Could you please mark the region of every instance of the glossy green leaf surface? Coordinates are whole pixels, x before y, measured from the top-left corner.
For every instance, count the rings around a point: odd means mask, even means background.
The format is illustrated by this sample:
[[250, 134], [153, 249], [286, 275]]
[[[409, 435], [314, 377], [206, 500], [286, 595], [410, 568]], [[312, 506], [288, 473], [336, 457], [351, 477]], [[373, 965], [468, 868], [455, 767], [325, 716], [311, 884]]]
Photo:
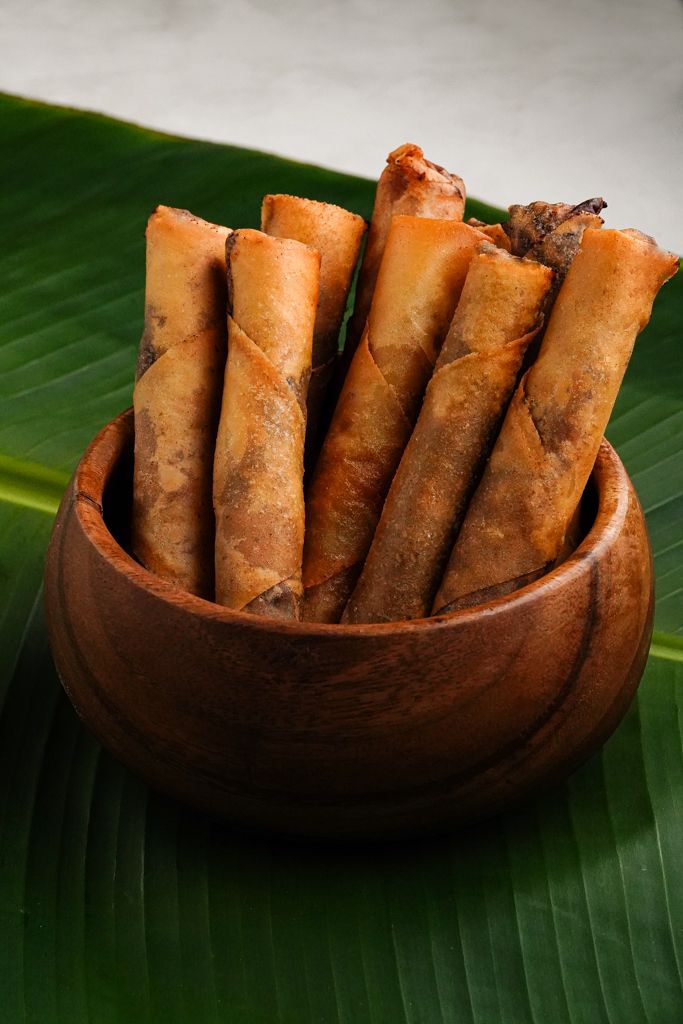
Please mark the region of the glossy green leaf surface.
[[562, 787], [511, 814], [451, 838], [383, 847], [347, 849], [238, 836], [150, 792], [98, 746], [83, 728], [58, 685], [47, 646], [40, 591], [43, 558], [59, 493], [87, 442], [104, 422], [128, 404], [142, 316], [145, 220], [157, 202], [187, 207], [204, 217], [233, 226], [256, 224], [263, 192], [288, 191], [337, 202], [369, 216], [373, 184], [258, 153], [167, 137], [91, 115], [0, 97], [2, 315], [0, 328], [0, 1022], [227, 1022], [231, 1024], [516, 1024], [673, 1023], [683, 1018], [683, 873], [683, 424], [683, 282], [680, 275], [662, 291], [651, 325], [639, 340], [609, 431], [635, 481], [649, 521], [657, 572], [657, 635], [636, 703], [606, 748]]

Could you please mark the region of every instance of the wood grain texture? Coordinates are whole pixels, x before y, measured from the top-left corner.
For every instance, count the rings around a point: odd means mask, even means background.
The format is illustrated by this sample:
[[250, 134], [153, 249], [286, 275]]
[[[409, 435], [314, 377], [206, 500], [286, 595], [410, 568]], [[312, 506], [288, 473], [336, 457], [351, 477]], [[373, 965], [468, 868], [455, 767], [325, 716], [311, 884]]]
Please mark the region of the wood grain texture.
[[642, 510], [619, 458], [606, 442], [602, 444], [591, 484], [598, 497], [595, 521], [575, 554], [548, 576], [516, 593], [470, 611], [408, 623], [350, 626], [274, 622], [231, 611], [182, 592], [137, 565], [108, 529], [125, 541], [133, 434], [132, 415], [127, 411], [105, 427], [86, 452], [65, 495], [53, 533], [46, 568], [46, 603], [52, 651], [66, 690], [87, 725], [114, 754], [156, 788], [243, 826], [323, 837], [380, 838], [444, 830], [493, 812], [564, 776], [606, 740], [626, 710], [642, 673], [651, 636], [653, 575], [650, 550]]

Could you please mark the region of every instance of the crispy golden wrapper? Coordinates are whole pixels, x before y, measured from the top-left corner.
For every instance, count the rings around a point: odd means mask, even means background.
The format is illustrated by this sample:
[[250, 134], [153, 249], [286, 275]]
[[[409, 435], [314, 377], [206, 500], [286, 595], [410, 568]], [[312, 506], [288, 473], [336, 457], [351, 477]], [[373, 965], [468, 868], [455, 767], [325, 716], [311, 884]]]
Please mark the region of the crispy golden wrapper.
[[214, 523], [211, 495], [212, 467], [226, 350], [226, 285], [225, 242], [231, 230], [203, 221], [188, 212], [159, 206], [148, 221], [145, 320], [133, 399], [135, 419], [135, 456], [132, 525], [132, 545], [135, 555], [148, 569], [194, 594], [212, 599], [214, 588]]
[[678, 258], [659, 249], [652, 239], [634, 230], [587, 230], [556, 300], [537, 361], [519, 384], [480, 484], [472, 500], [433, 605], [434, 615], [487, 601], [513, 591], [542, 575], [561, 557], [567, 531], [589, 477], [637, 335], [647, 325], [658, 290], [677, 270]]
[[359, 274], [353, 315], [348, 322], [343, 363], [348, 366], [364, 332], [393, 215], [404, 215], [436, 219], [462, 221], [466, 197], [465, 186], [461, 178], [426, 159], [421, 148], [408, 142], [387, 155], [387, 164], [378, 181], [366, 248]]
[[339, 335], [352, 279], [366, 227], [364, 219], [338, 206], [289, 195], [276, 194], [264, 196], [261, 214], [261, 229], [269, 235], [297, 240], [317, 250], [321, 257], [319, 298], [313, 339], [312, 370], [307, 399], [306, 461], [308, 466], [315, 452], [320, 419], [337, 357]]
[[504, 227], [501, 223], [488, 224], [476, 218], [472, 217], [467, 220], [468, 225], [478, 228], [495, 246], [509, 252], [511, 251], [511, 244], [510, 239]]
[[229, 296], [228, 356], [214, 467], [214, 504], [216, 519], [216, 601], [231, 608], [280, 619], [299, 619], [302, 590], [301, 567], [304, 530], [303, 471], [306, 395], [310, 375], [312, 342], [318, 297], [320, 258], [318, 252], [294, 240], [274, 238], [249, 228], [235, 232], [227, 244]]
[[553, 276], [551, 271], [540, 263], [519, 259], [486, 242], [471, 263], [462, 295], [425, 396], [420, 415], [391, 486], [365, 565], [341, 621], [352, 623], [400, 621], [428, 615], [470, 495], [486, 459], [508, 401], [514, 389], [525, 352], [541, 322], [541, 311]]
[[464, 284], [470, 261], [485, 236], [463, 222], [399, 216], [393, 220], [365, 334], [354, 358], [319, 457], [307, 495], [304, 562], [305, 618], [314, 621], [338, 622], [367, 554], [388, 488], [414, 424], [426, 386]]

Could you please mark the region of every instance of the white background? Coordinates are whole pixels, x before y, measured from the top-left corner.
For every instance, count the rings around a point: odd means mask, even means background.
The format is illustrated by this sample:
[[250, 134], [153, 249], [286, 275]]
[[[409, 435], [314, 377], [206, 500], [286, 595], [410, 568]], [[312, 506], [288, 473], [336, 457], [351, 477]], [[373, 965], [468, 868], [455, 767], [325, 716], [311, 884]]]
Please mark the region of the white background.
[[0, 9], [0, 89], [108, 113], [174, 132], [250, 146], [375, 178], [388, 151], [406, 140], [421, 143], [429, 157], [462, 175], [472, 195], [503, 205], [537, 199], [577, 201], [599, 193], [608, 199], [607, 224], [618, 227], [635, 226], [655, 235], [660, 243], [683, 253], [683, 220], [680, 201], [683, 160], [683, 4], [678, 0], [354, 0], [113, 0], [3, 0]]

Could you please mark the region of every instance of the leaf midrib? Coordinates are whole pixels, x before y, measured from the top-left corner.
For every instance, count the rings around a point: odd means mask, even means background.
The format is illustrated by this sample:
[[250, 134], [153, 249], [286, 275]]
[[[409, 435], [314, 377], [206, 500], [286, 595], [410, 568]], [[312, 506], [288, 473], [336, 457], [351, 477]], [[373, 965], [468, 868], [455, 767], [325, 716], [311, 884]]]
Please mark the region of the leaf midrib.
[[63, 471], [49, 468], [42, 465], [0, 454], [0, 499], [6, 503], [28, 508], [54, 515], [58, 508], [64, 491], [69, 481], [69, 474]]
[[[69, 480], [69, 474], [63, 471], [51, 469], [40, 464], [14, 458], [0, 454], [0, 501], [19, 507], [23, 507], [54, 516], [58, 510], [61, 499]], [[649, 655], [657, 658], [683, 662], [683, 637], [660, 631], [654, 631]]]

